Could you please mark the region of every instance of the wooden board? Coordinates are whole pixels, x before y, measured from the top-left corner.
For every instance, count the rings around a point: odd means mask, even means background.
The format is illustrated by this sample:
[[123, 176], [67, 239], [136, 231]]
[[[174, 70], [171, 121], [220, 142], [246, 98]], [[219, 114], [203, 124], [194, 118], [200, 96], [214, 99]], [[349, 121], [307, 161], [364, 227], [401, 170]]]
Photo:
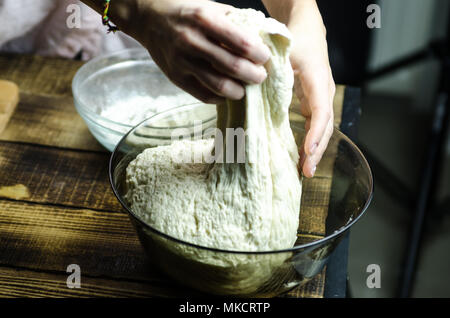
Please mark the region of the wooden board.
[[[107, 167], [109, 155], [90, 134], [86, 126], [74, 109], [70, 86], [71, 80], [81, 63], [60, 59], [51, 59], [33, 56], [0, 55], [0, 78], [12, 80], [18, 83], [21, 91], [21, 101], [8, 126], [0, 136], [0, 296], [62, 296], [176, 296], [196, 294], [176, 284], [150, 265], [145, 255], [128, 218], [115, 198], [110, 188]], [[331, 180], [332, 159], [317, 170], [318, 177], [304, 182], [301, 228], [303, 235], [318, 239], [323, 235]], [[309, 283], [290, 292], [288, 297], [322, 297], [326, 274], [323, 272]], [[80, 264], [85, 283], [81, 290], [70, 290], [65, 285], [67, 264]], [[335, 101], [336, 126], [340, 123], [344, 87], [339, 86]], [[292, 107], [291, 118], [297, 125], [303, 125], [303, 119], [299, 114], [298, 102]]]
[[56, 96], [58, 97], [36, 95], [27, 93], [21, 93], [20, 102], [7, 127], [0, 135], [0, 140], [20, 142], [81, 150], [87, 150], [107, 152], [96, 140], [91, 134], [82, 118], [79, 116], [73, 104], [73, 98], [65, 96]]
[[136, 282], [124, 280], [110, 279], [85, 276], [82, 271], [81, 282], [81, 288], [68, 288], [66, 281], [69, 274], [61, 272], [56, 273], [50, 272], [41, 272], [0, 266], [0, 297], [28, 297], [32, 298], [51, 297], [129, 297], [182, 297], [183, 295], [178, 288], [169, 289], [165, 286], [160, 286], [154, 283], [150, 284], [143, 282]]
[[51, 96], [72, 96], [71, 89], [71, 84], [73, 77], [80, 66], [82, 66], [83, 62], [76, 61], [59, 58], [48, 58], [32, 55], [24, 55], [4, 54], [0, 56], [0, 78], [12, 81], [19, 85], [19, 88], [22, 93], [27, 93], [36, 95]]
[[108, 178], [108, 170], [109, 154], [103, 153], [71, 151], [56, 148], [42, 147], [37, 145], [19, 144], [0, 141], [0, 197], [12, 199], [79, 207], [88, 207], [92, 209], [121, 211], [121, 206], [112, 193]]
[[170, 286], [170, 281], [162, 274], [150, 265], [126, 214], [121, 212], [108, 212], [53, 206], [2, 200], [0, 204], [0, 229], [3, 254], [0, 254], [0, 264], [42, 271], [63, 272], [69, 264], [78, 264], [87, 276], [100, 276], [151, 282], [165, 283]]

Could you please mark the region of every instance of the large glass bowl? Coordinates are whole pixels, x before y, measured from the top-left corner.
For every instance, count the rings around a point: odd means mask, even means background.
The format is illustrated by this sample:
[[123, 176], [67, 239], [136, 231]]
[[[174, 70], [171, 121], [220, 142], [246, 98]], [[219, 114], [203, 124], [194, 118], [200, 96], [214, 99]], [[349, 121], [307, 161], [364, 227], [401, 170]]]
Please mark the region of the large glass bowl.
[[[252, 297], [267, 297], [279, 295], [311, 279], [323, 269], [334, 249], [340, 241], [346, 231], [357, 222], [366, 210], [372, 197], [373, 183], [371, 171], [367, 162], [362, 154], [351, 140], [336, 129], [323, 158], [316, 171], [318, 178], [332, 178], [328, 209], [328, 214], [324, 223], [325, 231], [322, 238], [306, 239], [300, 232], [295, 246], [289, 249], [257, 252], [223, 250], [195, 245], [170, 236], [155, 229], [147, 224], [129, 207], [125, 198], [125, 181], [126, 168], [131, 161], [146, 148], [171, 143], [171, 134], [175, 128], [184, 127], [185, 137], [198, 138], [200, 133], [216, 125], [215, 115], [215, 106], [198, 103], [179, 107], [156, 115], [144, 121], [133, 129], [119, 142], [110, 159], [110, 180], [114, 193], [129, 215], [141, 242], [151, 262], [178, 282], [207, 293], [213, 294]], [[301, 145], [304, 132], [301, 124], [291, 123], [297, 144]], [[192, 112], [196, 114], [194, 119], [202, 121], [201, 131], [197, 126], [198, 122], [193, 123], [191, 116]], [[171, 125], [174, 115], [185, 120]], [[229, 259], [228, 266], [213, 260]], [[303, 196], [308, 195], [304, 190]]]
[[[137, 109], [143, 113], [152, 113], [144, 110], [154, 105], [155, 99], [159, 97], [182, 95], [184, 98], [160, 100], [162, 105], [158, 108], [166, 109], [191, 103], [196, 99], [173, 84], [153, 61], [145, 48], [132, 48], [97, 57], [83, 65], [74, 76], [72, 83], [72, 89], [75, 107], [93, 135], [104, 147], [111, 152], [123, 136], [144, 118], [151, 117], [148, 115], [133, 123], [134, 119], [124, 120], [131, 113], [138, 113]], [[117, 109], [117, 116], [105, 115], [104, 111]]]

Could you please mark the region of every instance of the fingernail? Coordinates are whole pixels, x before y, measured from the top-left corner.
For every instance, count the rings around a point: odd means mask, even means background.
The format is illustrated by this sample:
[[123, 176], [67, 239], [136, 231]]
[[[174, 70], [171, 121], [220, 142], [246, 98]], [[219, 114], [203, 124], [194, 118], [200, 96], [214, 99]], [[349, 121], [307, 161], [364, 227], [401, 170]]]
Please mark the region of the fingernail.
[[309, 151], [310, 151], [310, 155], [313, 155], [318, 146], [318, 143], [314, 143], [310, 148]]
[[314, 166], [311, 170], [311, 175], [314, 176], [316, 171], [316, 166]]

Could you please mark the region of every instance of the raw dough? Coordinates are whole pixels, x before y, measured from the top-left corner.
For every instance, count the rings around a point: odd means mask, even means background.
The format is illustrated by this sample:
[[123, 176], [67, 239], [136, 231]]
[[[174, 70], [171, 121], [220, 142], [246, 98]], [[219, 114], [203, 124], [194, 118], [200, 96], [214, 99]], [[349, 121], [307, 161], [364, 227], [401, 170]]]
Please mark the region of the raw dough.
[[[168, 235], [194, 244], [226, 250], [243, 251], [268, 251], [289, 248], [296, 242], [300, 208], [301, 184], [297, 168], [298, 150], [289, 124], [288, 109], [292, 99], [293, 73], [289, 60], [290, 35], [286, 26], [254, 10], [234, 10], [228, 17], [237, 25], [259, 36], [270, 49], [273, 56], [265, 66], [269, 77], [260, 85], [247, 85], [246, 96], [242, 101], [227, 101], [227, 105], [217, 105], [217, 125], [219, 129], [243, 127], [247, 134], [245, 142], [245, 163], [177, 163], [174, 159], [179, 154], [191, 153], [195, 156], [214, 153], [217, 157], [220, 151], [213, 152], [213, 140], [187, 140], [177, 141], [168, 146], [161, 146], [147, 149], [136, 157], [127, 168], [126, 182], [128, 191], [126, 197], [130, 206], [147, 224]], [[176, 254], [203, 265], [210, 265], [217, 280], [218, 268], [229, 268], [226, 278], [235, 277], [238, 282], [227, 287], [216, 284], [225, 290], [241, 289], [243, 294], [251, 291], [269, 278], [273, 270], [285, 260], [288, 254], [263, 255], [259, 257], [239, 254], [215, 253], [164, 240], [165, 246]], [[224, 153], [230, 150], [230, 146], [225, 143]], [[178, 270], [172, 267], [172, 274]]]
[[226, 105], [218, 105], [218, 127], [223, 133], [228, 128], [244, 127], [248, 137], [245, 144], [245, 156], [255, 163], [216, 163], [211, 167], [204, 163], [180, 164], [173, 161], [173, 152], [212, 152], [212, 142], [183, 140], [172, 145], [147, 149], [130, 164], [127, 170], [128, 197], [132, 209], [144, 218], [147, 223], [166, 234], [196, 244], [228, 250], [251, 251], [264, 251], [291, 247], [296, 239], [301, 192], [301, 187], [297, 170], [298, 152], [288, 121], [288, 110], [291, 100], [293, 77], [288, 55], [289, 37], [286, 27], [272, 19], [266, 19], [255, 11], [237, 10], [230, 18], [236, 23], [259, 33], [272, 52], [272, 57], [267, 66], [269, 76], [262, 85], [249, 85], [246, 89], [246, 98], [239, 102], [228, 101]]

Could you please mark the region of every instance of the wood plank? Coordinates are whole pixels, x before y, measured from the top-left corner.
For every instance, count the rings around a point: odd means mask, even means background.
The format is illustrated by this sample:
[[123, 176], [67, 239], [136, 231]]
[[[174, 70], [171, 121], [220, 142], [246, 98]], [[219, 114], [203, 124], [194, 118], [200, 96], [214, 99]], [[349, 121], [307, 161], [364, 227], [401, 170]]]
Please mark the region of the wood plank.
[[118, 211], [122, 210], [111, 189], [108, 178], [108, 168], [109, 154], [105, 153], [79, 152], [31, 145], [0, 142], [0, 197], [4, 198], [25, 200], [30, 202], [47, 203], [79, 207], [87, 207], [95, 209]]
[[[22, 145], [0, 142], [0, 173], [2, 177], [0, 181], [0, 197], [39, 203], [47, 203], [104, 210], [122, 211], [121, 207], [111, 190], [107, 173], [109, 156], [107, 154], [83, 152], [65, 151], [59, 149], [45, 148], [33, 145]], [[323, 195], [329, 191], [326, 184], [321, 183], [321, 178], [304, 179], [303, 206], [315, 209], [311, 214], [320, 217], [323, 213], [317, 209], [327, 209], [328, 199]]]
[[22, 93], [19, 105], [6, 128], [0, 135], [0, 140], [23, 142], [66, 148], [107, 152], [107, 150], [101, 146], [91, 134], [82, 118], [78, 114], [74, 106], [72, 97], [58, 96], [40, 96], [32, 94]]
[[[67, 261], [83, 260], [82, 270], [93, 275], [110, 275], [126, 279], [145, 279], [153, 286], [166, 283], [161, 275], [152, 276], [154, 272], [145, 266], [145, 258], [125, 214], [114, 212], [120, 210], [120, 206], [112, 195], [107, 178], [107, 154], [79, 152], [28, 145], [0, 142], [0, 197], [39, 203], [50, 203], [64, 206], [43, 206], [39, 204], [1, 200], [0, 206], [1, 260], [14, 266], [35, 267], [40, 270], [64, 271]], [[26, 143], [33, 143], [58, 147], [89, 150], [96, 150], [90, 135], [73, 108], [70, 85], [73, 76], [81, 63], [60, 59], [50, 59], [31, 56], [0, 56], [0, 77], [15, 81], [19, 84], [23, 98], [15, 120], [5, 137], [1, 134], [0, 139]], [[327, 182], [319, 177], [305, 182], [304, 193], [304, 207], [314, 208], [303, 214], [302, 228], [312, 235], [323, 233], [314, 224], [323, 222], [326, 216]], [[324, 277], [319, 275], [314, 282], [290, 294], [296, 296], [320, 296], [323, 292]], [[335, 125], [340, 124], [344, 87], [338, 86], [335, 101]], [[89, 207], [103, 211], [95, 211], [68, 207]], [[302, 118], [296, 113], [294, 120], [301, 122]], [[4, 238], [8, 238], [7, 243], [3, 244]], [[13, 277], [21, 275], [9, 273]], [[317, 175], [323, 170], [319, 167]]]
[[[0, 184], [0, 197], [15, 199], [20, 199], [32, 202], [47, 203], [106, 210], [121, 211], [121, 207], [112, 192], [108, 178], [108, 154], [83, 152], [67, 151], [51, 148], [45, 148], [33, 145], [20, 145], [13, 143], [0, 142]], [[314, 178], [315, 181], [305, 179], [304, 196], [304, 204], [317, 192], [320, 198], [327, 189], [319, 191], [313, 184], [321, 178]], [[326, 170], [321, 165], [318, 170], [318, 176], [331, 177], [321, 172]], [[326, 208], [326, 204], [312, 203], [318, 208]], [[332, 158], [327, 157], [322, 163], [332, 162]]]
[[140, 245], [126, 213], [118, 213], [48, 206], [37, 204], [7, 201], [3, 200], [0, 203], [0, 231], [2, 240], [0, 258], [0, 264], [41, 270], [64, 271], [68, 264], [78, 264], [84, 272], [92, 276], [105, 275], [112, 277], [129, 278], [152, 281], [159, 278], [151, 276], [152, 271], [148, 270], [144, 252]]
[[286, 298], [322, 298], [323, 296], [325, 282], [325, 278], [326, 266], [319, 274], [309, 281], [304, 285], [296, 288], [285, 295]]
[[64, 272], [69, 264], [78, 264], [83, 272], [90, 276], [106, 276], [112, 278], [121, 278], [152, 282], [167, 282], [165, 276], [150, 265], [140, 244], [129, 219], [126, 213], [97, 211], [82, 209], [42, 205], [38, 204], [0, 200], [0, 265], [17, 266], [35, 270]]
[[[3, 266], [24, 268], [28, 271], [34, 271], [55, 273], [66, 277], [65, 270], [69, 264], [79, 264], [82, 274], [93, 278], [100, 277], [108, 281], [120, 279], [135, 282], [144, 282], [149, 295], [194, 295], [199, 293], [185, 288], [174, 282], [150, 264], [135, 234], [127, 215], [123, 213], [96, 211], [82, 209], [47, 206], [39, 204], [0, 200], [0, 264]], [[312, 288], [324, 277], [319, 276], [310, 283], [294, 291], [296, 293], [308, 293], [317, 296]], [[3, 285], [9, 285], [16, 280], [18, 275], [13, 275], [14, 278], [3, 277], [0, 267], [0, 295], [4, 292]], [[27, 296], [35, 292], [36, 284], [26, 286], [27, 278], [21, 282], [16, 282]], [[55, 295], [68, 296], [64, 282], [59, 281], [59, 286], [49, 282], [55, 290]], [[101, 295], [102, 291], [95, 289], [99, 286], [105, 286], [94, 280], [90, 285], [89, 295]], [[132, 293], [139, 285], [127, 284], [116, 293]], [[44, 289], [42, 296], [47, 296]]]
[[[91, 134], [83, 120], [78, 114], [74, 106], [72, 97], [68, 96], [43, 96], [32, 93], [22, 92], [20, 104], [11, 119], [5, 131], [0, 134], [0, 140], [22, 142], [73, 149], [100, 151], [108, 151], [100, 145]], [[344, 86], [338, 86], [335, 101], [335, 125], [339, 126], [340, 121], [341, 105], [344, 93]], [[304, 118], [298, 113], [299, 109], [298, 101], [294, 95], [293, 103], [290, 115], [291, 121], [298, 123], [299, 127], [303, 127]]]
[[72, 96], [71, 87], [72, 79], [76, 72], [84, 63], [79, 61], [70, 60], [61, 58], [48, 58], [34, 55], [0, 54], [0, 78], [18, 83], [21, 92], [38, 95], [63, 96]]
[[315, 234], [324, 236], [326, 228], [325, 227], [325, 223], [328, 211], [329, 199], [329, 192], [331, 188], [331, 180], [323, 178], [315, 178], [309, 179], [303, 178], [302, 198], [300, 215], [299, 232], [307, 234]]
[[[96, 211], [85, 209], [52, 206], [30, 203], [0, 200], [0, 235], [1, 239], [0, 254], [0, 264], [7, 265], [15, 265], [34, 269], [59, 271], [69, 264], [74, 263], [81, 265], [91, 275], [101, 275], [105, 274], [116, 277], [124, 277], [138, 279], [148, 276], [150, 272], [144, 256], [144, 252], [137, 238], [134, 230], [126, 214], [119, 212]], [[312, 222], [318, 222], [314, 218], [314, 210], [309, 210], [309, 217], [303, 213], [303, 219], [300, 228], [306, 234], [313, 233], [316, 240], [323, 230], [319, 227], [316, 229], [310, 226]]]
[[145, 283], [122, 280], [115, 280], [85, 276], [81, 270], [81, 288], [75, 288], [71, 289], [67, 287], [66, 281], [69, 274], [63, 273], [50, 273], [4, 267], [0, 267], [0, 297], [18, 297], [37, 298], [46, 297], [50, 298], [59, 297], [153, 297], [179, 297], [183, 296], [177, 289], [163, 287], [155, 284], [151, 285]]

